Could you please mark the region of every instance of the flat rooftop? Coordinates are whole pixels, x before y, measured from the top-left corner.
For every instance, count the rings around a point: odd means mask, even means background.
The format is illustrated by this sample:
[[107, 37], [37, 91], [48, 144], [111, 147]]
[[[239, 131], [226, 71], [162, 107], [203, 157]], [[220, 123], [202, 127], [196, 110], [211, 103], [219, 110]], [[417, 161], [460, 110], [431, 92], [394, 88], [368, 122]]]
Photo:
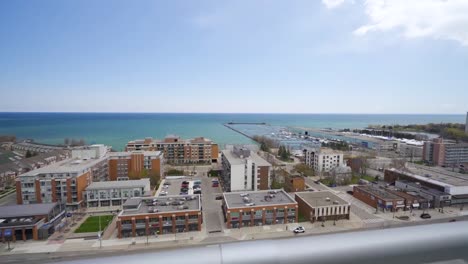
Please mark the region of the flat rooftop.
[[113, 189], [134, 188], [143, 188], [150, 185], [150, 180], [148, 179], [138, 179], [140, 180], [135, 180], [115, 181], [93, 182], [85, 189], [88, 190], [94, 190]]
[[177, 195], [179, 196], [152, 197], [135, 197], [128, 199], [123, 205], [123, 209], [119, 215], [120, 216], [132, 215], [149, 214], [167, 213], [171, 212], [192, 211], [201, 211], [200, 195], [187, 195], [183, 196]]
[[138, 151], [120, 152], [109, 152], [108, 155], [110, 157], [129, 157], [133, 154], [142, 154], [145, 156], [160, 156], [162, 152], [160, 151], [142, 151], [136, 150]]
[[468, 186], [468, 175], [463, 174], [449, 171], [443, 168], [433, 167], [427, 167], [423, 166], [411, 165], [408, 169], [413, 173], [408, 173], [402, 172], [419, 180], [427, 182], [444, 186], [444, 185], [461, 186]]
[[439, 196], [444, 195], [450, 195], [446, 193], [439, 190], [435, 189], [420, 185], [415, 182], [408, 181], [404, 180], [398, 180], [398, 182], [401, 182], [407, 185], [417, 188], [419, 188], [431, 194]]
[[301, 198], [311, 207], [317, 207], [335, 205], [350, 205], [350, 203], [342, 199], [336, 195], [328, 191], [318, 191], [316, 192], [301, 192], [295, 193], [295, 195]]
[[[224, 199], [228, 209], [237, 208], [242, 208], [249, 207], [248, 203], [253, 203], [252, 207], [277, 205], [296, 204], [297, 202], [288, 194], [282, 189], [277, 190], [253, 191], [223, 193]], [[246, 202], [244, 199], [244, 195], [250, 199]]]
[[7, 206], [0, 206], [0, 218], [5, 218], [26, 217], [37, 216], [42, 215], [46, 215], [50, 213], [57, 204], [58, 203], [40, 203], [38, 204], [13, 205]]
[[271, 164], [259, 156], [253, 151], [250, 151], [250, 153], [249, 157], [244, 157], [242, 158], [234, 153], [232, 150], [223, 150], [222, 152], [231, 165], [237, 165], [244, 164], [246, 159], [250, 159], [258, 166], [271, 166]]
[[82, 159], [74, 158], [68, 159], [37, 169], [27, 172], [20, 176], [35, 176], [40, 174], [55, 173], [79, 173], [107, 159], [107, 157], [106, 156], [96, 159]]
[[370, 186], [371, 185], [361, 185], [359, 186], [354, 186], [357, 188], [372, 194], [373, 195], [382, 199], [387, 200], [402, 200], [403, 198], [389, 192], [382, 188]]

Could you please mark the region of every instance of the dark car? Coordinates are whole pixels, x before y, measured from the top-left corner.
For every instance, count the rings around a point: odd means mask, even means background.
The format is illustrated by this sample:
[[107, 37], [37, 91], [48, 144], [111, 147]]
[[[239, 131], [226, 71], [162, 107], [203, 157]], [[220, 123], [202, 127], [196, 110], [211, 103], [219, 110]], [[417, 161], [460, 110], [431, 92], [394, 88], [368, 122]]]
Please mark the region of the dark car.
[[222, 195], [218, 195], [214, 198], [217, 200], [222, 200], [223, 198], [223, 196]]
[[423, 213], [423, 215], [422, 213], [420, 217], [423, 219], [430, 219], [431, 217], [431, 215], [427, 213]]
[[181, 192], [187, 192], [188, 190], [188, 188], [181, 188], [181, 190], [180, 188]]
[[347, 194], [353, 195], [353, 191], [347, 191]]
[[192, 193], [196, 194], [201, 194], [202, 193], [201, 190], [197, 190]]
[[452, 220], [449, 220], [449, 222], [456, 222], [458, 220], [454, 219], [450, 219]]
[[182, 184], [189, 184], [189, 182], [187, 181], [183, 181]]

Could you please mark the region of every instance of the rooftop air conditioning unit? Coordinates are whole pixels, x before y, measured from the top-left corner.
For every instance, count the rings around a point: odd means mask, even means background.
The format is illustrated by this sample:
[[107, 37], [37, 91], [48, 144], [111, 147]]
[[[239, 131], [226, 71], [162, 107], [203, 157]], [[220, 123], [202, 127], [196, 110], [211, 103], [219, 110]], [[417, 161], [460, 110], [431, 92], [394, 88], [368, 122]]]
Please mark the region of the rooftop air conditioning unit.
[[325, 198], [326, 201], [330, 201], [331, 199], [328, 197]]

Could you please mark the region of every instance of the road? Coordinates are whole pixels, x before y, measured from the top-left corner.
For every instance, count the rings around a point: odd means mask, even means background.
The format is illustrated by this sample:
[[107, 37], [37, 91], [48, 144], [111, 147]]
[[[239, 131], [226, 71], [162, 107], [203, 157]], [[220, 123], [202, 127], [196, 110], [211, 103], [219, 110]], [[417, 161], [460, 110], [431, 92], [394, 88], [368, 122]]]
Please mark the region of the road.
[[1, 199], [0, 200], [0, 206], [15, 205], [16, 203], [16, 192], [14, 192], [6, 196]]

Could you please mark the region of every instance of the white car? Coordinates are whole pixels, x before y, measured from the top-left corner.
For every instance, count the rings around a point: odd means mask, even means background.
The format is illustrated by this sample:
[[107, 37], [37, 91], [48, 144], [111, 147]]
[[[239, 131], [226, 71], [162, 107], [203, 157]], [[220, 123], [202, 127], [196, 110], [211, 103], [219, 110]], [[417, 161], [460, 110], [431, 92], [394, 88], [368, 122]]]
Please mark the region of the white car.
[[293, 231], [295, 234], [302, 233], [306, 232], [305, 231], [305, 228], [301, 226], [298, 227], [293, 230]]

